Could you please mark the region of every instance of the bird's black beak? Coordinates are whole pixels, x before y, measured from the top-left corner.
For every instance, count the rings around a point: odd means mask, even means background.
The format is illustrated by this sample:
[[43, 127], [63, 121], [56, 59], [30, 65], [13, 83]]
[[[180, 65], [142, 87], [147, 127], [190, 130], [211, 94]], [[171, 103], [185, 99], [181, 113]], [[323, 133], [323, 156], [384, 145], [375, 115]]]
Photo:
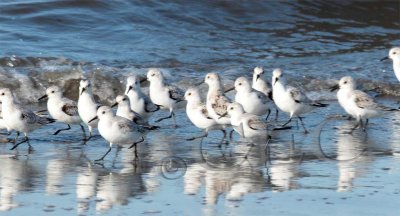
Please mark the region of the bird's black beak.
[[387, 56], [383, 58], [379, 61], [382, 61], [389, 60], [389, 57]]
[[79, 95], [83, 95], [82, 94], [86, 89], [87, 88], [82, 88], [81, 94]]
[[130, 90], [132, 90], [133, 87], [131, 86], [129, 86], [128, 91], [125, 93], [128, 94]]
[[227, 89], [223, 92], [227, 93], [235, 89], [234, 85], [233, 87]]
[[47, 99], [49, 97], [46, 95], [44, 95], [37, 100], [40, 101], [44, 99]]
[[112, 108], [118, 105], [118, 102], [116, 102], [110, 107]]
[[338, 90], [340, 88], [338, 84], [335, 85], [331, 87], [330, 88], [331, 93], [332, 92]]
[[95, 116], [95, 117], [88, 121], [88, 123], [90, 123], [95, 120], [98, 119], [98, 116]]
[[260, 74], [257, 74], [256, 79], [257, 82], [260, 77]]
[[280, 78], [276, 77], [274, 82], [274, 86], [276, 83], [279, 79]]

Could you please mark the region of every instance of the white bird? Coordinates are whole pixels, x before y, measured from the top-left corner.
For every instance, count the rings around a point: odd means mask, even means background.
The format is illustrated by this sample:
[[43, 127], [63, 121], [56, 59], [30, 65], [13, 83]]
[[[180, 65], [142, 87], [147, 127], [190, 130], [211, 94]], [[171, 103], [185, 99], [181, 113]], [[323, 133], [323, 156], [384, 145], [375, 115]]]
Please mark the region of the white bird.
[[143, 126], [144, 128], [152, 130], [160, 127], [156, 126], [153, 126], [149, 125], [145, 119], [140, 115], [134, 111], [130, 109], [130, 102], [128, 96], [124, 95], [119, 95], [116, 97], [116, 101], [111, 107], [119, 106], [117, 108], [117, 110], [116, 115], [125, 118], [134, 122], [139, 125]]
[[291, 122], [293, 117], [297, 117], [300, 121], [303, 127], [305, 133], [308, 133], [300, 115], [311, 111], [316, 107], [326, 107], [327, 104], [318, 103], [311, 100], [301, 91], [297, 88], [287, 85], [281, 69], [274, 69], [272, 78], [273, 94], [273, 98], [275, 103], [280, 110], [289, 114], [290, 118], [283, 126], [284, 126]]
[[267, 113], [268, 113], [267, 118], [271, 112], [269, 108], [271, 101], [269, 98], [262, 93], [258, 91], [252, 89], [252, 88], [249, 81], [244, 77], [240, 77], [236, 79], [234, 84], [236, 92], [235, 99], [236, 102], [242, 105], [243, 108], [246, 113], [250, 113], [259, 116], [261, 116]]
[[365, 130], [369, 118], [379, 117], [387, 112], [392, 111], [399, 111], [399, 109], [395, 109], [391, 108], [378, 104], [374, 102], [373, 98], [364, 92], [356, 89], [356, 83], [353, 78], [349, 76], [345, 76], [340, 79], [339, 84], [332, 87], [331, 90], [333, 91], [339, 89], [337, 96], [339, 103], [347, 113], [356, 119], [357, 123], [352, 131], [360, 126]]
[[400, 81], [400, 47], [394, 47], [389, 50], [388, 56], [385, 57], [380, 60], [382, 61], [390, 59], [393, 61], [393, 69], [396, 76], [399, 81]]
[[76, 102], [64, 97], [61, 89], [57, 86], [51, 86], [46, 89], [46, 94], [37, 100], [48, 99], [47, 104], [47, 108], [50, 116], [60, 122], [62, 122], [68, 125], [68, 128], [60, 129], [56, 131], [53, 135], [57, 135], [59, 132], [71, 129], [70, 124], [79, 124], [84, 134], [86, 133], [83, 127], [80, 123], [82, 122], [78, 112], [78, 108]]
[[98, 109], [96, 117], [89, 121], [90, 122], [99, 119], [98, 128], [100, 134], [105, 140], [109, 142], [109, 150], [100, 158], [95, 161], [100, 161], [104, 159], [106, 155], [110, 152], [113, 145], [114, 144], [120, 145], [125, 144], [131, 144], [129, 149], [135, 147], [135, 156], [137, 159], [137, 144], [143, 142], [144, 140], [140, 131], [140, 127], [132, 121], [125, 118], [119, 116], [115, 116], [111, 108], [107, 106], [103, 106]]
[[264, 138], [269, 139], [269, 133], [268, 131], [269, 127], [266, 121], [259, 118], [259, 116], [249, 113], [245, 113], [243, 106], [239, 103], [235, 102], [230, 104], [229, 103], [227, 110], [230, 117], [231, 123], [235, 130], [244, 138]]
[[[265, 72], [263, 68], [261, 67], [255, 67], [253, 71], [252, 84], [252, 88], [258, 91], [263, 93], [266, 96], [272, 101], [273, 101], [272, 90], [272, 88], [270, 88], [270, 84], [266, 81], [264, 80], [263, 76]], [[279, 119], [278, 118], [279, 113], [278, 109], [275, 104], [275, 103], [270, 104], [274, 107], [275, 111], [275, 120]]]
[[89, 137], [85, 140], [88, 141], [92, 136], [92, 132], [93, 128], [97, 128], [98, 121], [94, 121], [90, 123], [88, 123], [88, 121], [95, 117], [99, 106], [94, 99], [92, 89], [91, 82], [88, 80], [84, 79], [80, 81], [79, 90], [79, 97], [77, 105], [79, 115], [82, 120], [88, 127], [89, 133]]
[[193, 87], [188, 89], [185, 93], [184, 97], [187, 102], [186, 108], [186, 112], [188, 117], [193, 124], [197, 127], [204, 130], [205, 132], [203, 135], [186, 139], [189, 140], [193, 140], [199, 138], [207, 137], [208, 135], [209, 130], [221, 130], [225, 133], [225, 132], [221, 126], [217, 124], [217, 123], [214, 119], [210, 117], [207, 110], [206, 105], [201, 102], [201, 99], [199, 89], [195, 87]]
[[174, 109], [177, 103], [183, 100], [183, 95], [184, 95], [183, 91], [179, 88], [175, 86], [171, 85], [167, 85], [164, 80], [164, 77], [162, 73], [159, 69], [151, 68], [147, 74], [147, 78], [150, 82], [149, 91], [151, 101], [156, 105], [159, 106], [163, 109], [168, 109], [171, 115], [156, 120], [156, 123], [169, 118], [173, 118], [175, 126], [177, 126], [175, 116]]
[[230, 125], [230, 121], [229, 117], [226, 116], [227, 112], [227, 106], [229, 105], [230, 101], [224, 94], [224, 92], [221, 80], [218, 74], [214, 73], [208, 73], [205, 77], [205, 82], [209, 87], [207, 95], [206, 106], [208, 112], [210, 117], [212, 117], [216, 122], [224, 127], [227, 125]]
[[127, 78], [127, 81], [125, 93], [129, 98], [130, 104], [131, 111], [132, 110], [142, 116], [143, 118], [148, 119], [152, 114], [160, 109], [160, 106], [155, 105], [148, 96], [143, 93], [140, 87], [140, 80], [136, 75], [132, 75]]
[[[39, 116], [30, 110], [22, 107], [21, 105], [16, 102], [14, 97], [11, 91], [6, 88], [0, 89], [0, 99], [2, 110], [2, 117], [4, 121], [8, 131], [14, 130], [17, 131], [17, 137], [15, 138], [14, 145], [11, 150], [16, 148], [20, 143], [28, 142], [29, 146], [30, 146], [29, 142], [28, 133], [44, 125], [55, 122], [55, 120], [53, 119]], [[20, 132], [23, 132], [26, 139], [18, 143], [16, 141]]]

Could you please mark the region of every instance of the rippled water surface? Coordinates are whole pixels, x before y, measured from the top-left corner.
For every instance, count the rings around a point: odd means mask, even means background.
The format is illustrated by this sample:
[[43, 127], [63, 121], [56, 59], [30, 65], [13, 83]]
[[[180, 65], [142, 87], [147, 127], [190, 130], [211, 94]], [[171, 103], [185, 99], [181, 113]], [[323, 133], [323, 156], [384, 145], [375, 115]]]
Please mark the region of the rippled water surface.
[[[184, 139], [201, 132], [190, 123], [183, 108], [177, 110], [178, 128], [171, 128], [172, 122], [167, 121], [160, 123], [161, 129], [146, 134], [146, 141], [139, 146], [139, 158], [135, 159], [132, 150], [114, 148], [102, 165], [93, 162], [107, 150], [108, 144], [98, 135], [84, 146], [79, 126], [53, 137], [52, 132], [64, 126], [58, 123], [38, 130], [30, 135], [33, 152], [23, 145], [16, 151], [10, 151], [11, 144], [6, 141], [13, 136], [0, 135], [0, 212], [10, 215], [41, 215], [45, 213], [93, 215], [97, 214], [120, 215], [134, 214], [155, 215], [263, 215], [267, 213], [289, 215], [394, 215], [399, 204], [400, 152], [399, 138], [400, 112], [371, 120], [367, 132], [355, 131], [351, 136], [348, 132], [354, 123], [342, 118], [343, 111], [335, 101], [335, 94], [329, 92], [328, 87], [346, 73], [358, 79], [359, 87], [376, 96], [379, 103], [398, 108], [399, 84], [393, 73], [391, 63], [378, 61], [387, 54], [389, 48], [400, 44], [400, 1], [340, 2], [314, 1], [171, 1], [104, 1], [2, 0], [0, 4], [0, 86], [12, 88], [21, 102], [37, 109], [44, 107], [36, 102], [49, 84], [57, 84], [65, 88], [65, 95], [73, 99], [78, 97], [77, 82], [83, 77], [93, 80], [96, 99], [105, 104], [111, 104], [116, 96], [123, 91], [125, 77], [133, 73], [144, 75], [149, 67], [160, 67], [170, 80], [184, 89], [204, 79], [204, 75], [211, 71], [220, 73], [229, 87], [237, 76], [249, 76], [255, 66], [264, 66], [268, 80], [273, 68], [280, 67], [286, 71], [289, 81], [303, 87], [312, 99], [321, 99], [330, 104], [329, 108], [316, 110], [305, 116], [305, 122], [311, 133], [306, 136], [294, 121], [291, 130], [275, 132], [268, 147], [265, 142], [252, 143], [235, 135], [228, 145], [219, 131], [211, 132], [208, 138], [189, 142]], [[151, 121], [168, 113], [160, 112]], [[285, 122], [287, 116], [281, 115], [279, 121]]]

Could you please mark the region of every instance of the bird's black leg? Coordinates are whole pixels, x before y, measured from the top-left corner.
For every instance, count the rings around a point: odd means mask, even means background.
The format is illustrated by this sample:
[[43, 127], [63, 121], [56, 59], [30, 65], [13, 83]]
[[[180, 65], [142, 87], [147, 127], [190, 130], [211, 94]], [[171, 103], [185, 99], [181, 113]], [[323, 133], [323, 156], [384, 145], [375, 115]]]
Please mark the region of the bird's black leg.
[[83, 143], [85, 146], [86, 142], [90, 139], [90, 135], [88, 139], [86, 139], [86, 134], [84, 126], [81, 124], [78, 125], [80, 126], [83, 133]]
[[156, 122], [160, 122], [166, 119], [172, 118], [173, 116], [173, 112], [171, 112], [169, 116], [161, 118], [155, 121]]
[[138, 144], [143, 142], [144, 140], [143, 136], [142, 138], [141, 136], [141, 140], [136, 142], [131, 145], [128, 149], [130, 149], [134, 147], [137, 148], [135, 146]]
[[275, 121], [278, 121], [279, 114], [279, 110], [277, 109], [276, 108], [275, 117]]
[[15, 136], [13, 143], [14, 142], [15, 145], [20, 134], [19, 130], [18, 132], [17, 130], [16, 138]]
[[292, 121], [292, 117], [290, 117], [288, 121], [284, 124], [281, 126], [284, 127]]
[[354, 130], [358, 128], [360, 125], [361, 123], [362, 125], [362, 120], [361, 119], [358, 121], [357, 122], [353, 128], [351, 129], [350, 134], [352, 134]]
[[307, 134], [308, 132], [306, 128], [302, 119], [302, 117], [298, 116], [297, 116], [300, 121], [302, 126], [304, 130], [304, 133]]
[[56, 135], [62, 131], [68, 130], [72, 129], [71, 128], [69, 124], [67, 124], [68, 126], [68, 128], [60, 129], [56, 131], [53, 135]]
[[267, 121], [271, 113], [271, 109], [268, 109], [268, 113], [265, 120]]
[[208, 132], [206, 131], [205, 133], [199, 136], [196, 136], [186, 139], [187, 141], [191, 141], [196, 139], [203, 138], [208, 136]]
[[26, 135], [25, 138], [25, 139], [20, 142], [15, 144], [10, 150], [14, 150], [16, 148], [21, 144], [27, 142], [28, 142], [28, 144], [31, 148], [30, 142], [29, 144], [29, 139]]
[[111, 146], [110, 146], [107, 152], [99, 159], [95, 160], [96, 161], [100, 161], [104, 160], [104, 159], [106, 156], [111, 150]]

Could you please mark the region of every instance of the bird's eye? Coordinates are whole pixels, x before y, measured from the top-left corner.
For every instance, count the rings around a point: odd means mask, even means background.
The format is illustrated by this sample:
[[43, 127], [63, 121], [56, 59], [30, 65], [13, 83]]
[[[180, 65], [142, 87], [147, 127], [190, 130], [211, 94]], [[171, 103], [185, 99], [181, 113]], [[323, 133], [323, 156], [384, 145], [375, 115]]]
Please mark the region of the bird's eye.
[[240, 86], [243, 84], [241, 83], [237, 84]]
[[233, 110], [235, 108], [231, 107], [230, 110]]
[[125, 98], [123, 99], [122, 100], [122, 101], [126, 101], [126, 98]]
[[55, 91], [50, 92], [53, 93], [55, 93]]
[[2, 94], [3, 95], [5, 95], [4, 91]]
[[155, 76], [155, 74], [150, 75], [153, 76]]
[[207, 79], [210, 79], [210, 76], [207, 76]]
[[192, 93], [188, 93], [188, 94], [190, 97]]
[[395, 53], [397, 52], [393, 52], [393, 55], [397, 54]]
[[134, 84], [138, 84], [137, 80], [136, 82], [135, 80]]
[[347, 81], [345, 81], [344, 84], [347, 84]]
[[105, 114], [105, 111], [103, 111], [102, 114]]

